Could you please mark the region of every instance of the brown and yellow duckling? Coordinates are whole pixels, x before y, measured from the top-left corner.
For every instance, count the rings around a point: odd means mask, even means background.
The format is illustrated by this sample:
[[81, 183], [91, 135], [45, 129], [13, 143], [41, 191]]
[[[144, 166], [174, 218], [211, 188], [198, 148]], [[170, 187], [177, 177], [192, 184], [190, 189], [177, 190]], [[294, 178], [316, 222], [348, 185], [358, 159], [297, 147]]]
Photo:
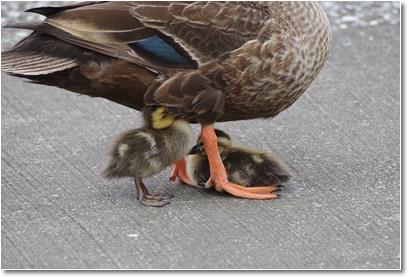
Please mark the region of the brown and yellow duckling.
[[[277, 156], [273, 154], [260, 151], [240, 144], [234, 143], [228, 134], [220, 130], [215, 129], [217, 137], [219, 151], [229, 179], [231, 181], [238, 184], [245, 184], [249, 187], [264, 187], [268, 188], [273, 187], [273, 192], [278, 191], [282, 184], [288, 181], [290, 177], [288, 166]], [[186, 158], [184, 173], [184, 182], [196, 186], [201, 186], [206, 188], [213, 187], [213, 183], [209, 180], [210, 176], [210, 169], [209, 164], [203, 144], [199, 138], [197, 144], [190, 150], [189, 154]]]
[[121, 134], [115, 141], [109, 154], [110, 158], [109, 165], [103, 172], [104, 176], [110, 178], [129, 177], [133, 177], [135, 183], [139, 201], [146, 206], [153, 206], [160, 207], [169, 203], [168, 199], [174, 197], [170, 194], [166, 193], [149, 193], [142, 180], [158, 173], [170, 165], [176, 160], [182, 159], [189, 151], [193, 144], [192, 131], [189, 123], [184, 120], [176, 119], [167, 113], [165, 108], [161, 107], [157, 108], [147, 108], [143, 111], [145, 124], [142, 128], [129, 130]]

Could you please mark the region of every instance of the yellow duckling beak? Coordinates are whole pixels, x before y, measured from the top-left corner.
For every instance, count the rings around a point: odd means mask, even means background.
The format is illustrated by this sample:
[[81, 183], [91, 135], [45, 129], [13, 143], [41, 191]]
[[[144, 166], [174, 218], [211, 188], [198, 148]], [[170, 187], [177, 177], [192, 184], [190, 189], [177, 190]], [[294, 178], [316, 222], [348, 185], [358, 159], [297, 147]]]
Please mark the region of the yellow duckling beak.
[[163, 129], [172, 126], [175, 120], [174, 117], [168, 114], [166, 108], [164, 107], [159, 107], [151, 114], [152, 125], [154, 129]]

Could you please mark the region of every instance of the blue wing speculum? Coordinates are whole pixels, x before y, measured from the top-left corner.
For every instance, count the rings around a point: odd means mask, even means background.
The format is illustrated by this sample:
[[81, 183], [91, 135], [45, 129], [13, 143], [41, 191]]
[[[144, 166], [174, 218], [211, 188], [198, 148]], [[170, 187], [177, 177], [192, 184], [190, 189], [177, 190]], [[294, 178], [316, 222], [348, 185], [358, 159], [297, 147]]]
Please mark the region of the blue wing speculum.
[[175, 47], [170, 43], [164, 39], [157, 35], [139, 40], [128, 43], [129, 46], [135, 51], [142, 55], [161, 63], [166, 64], [185, 67], [191, 67], [195, 64], [194, 61], [179, 49]]

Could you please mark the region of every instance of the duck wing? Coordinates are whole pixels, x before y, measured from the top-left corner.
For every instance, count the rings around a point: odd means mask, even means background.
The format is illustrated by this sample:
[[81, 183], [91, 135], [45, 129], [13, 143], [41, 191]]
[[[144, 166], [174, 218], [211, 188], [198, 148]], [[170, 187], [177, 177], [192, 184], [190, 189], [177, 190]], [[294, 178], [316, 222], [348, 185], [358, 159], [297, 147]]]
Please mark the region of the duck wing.
[[27, 11], [44, 15], [47, 17], [44, 21], [10, 24], [5, 27], [33, 30], [32, 34], [25, 38], [12, 48], [3, 52], [1, 62], [3, 71], [9, 74], [29, 79], [35, 83], [54, 86], [93, 97], [102, 97], [137, 110], [143, 107], [143, 97], [148, 87], [154, 82], [158, 74], [156, 68], [135, 53], [126, 43], [139, 36], [145, 36], [153, 33], [151, 29], [145, 27], [136, 19], [129, 15], [129, 9], [120, 3], [109, 9], [105, 6], [110, 2], [87, 2], [67, 6], [34, 8]]
[[155, 71], [165, 71], [170, 69], [191, 68], [197, 67], [197, 63], [184, 48], [180, 47], [172, 38], [164, 35], [159, 31], [153, 28], [147, 27], [135, 17], [131, 15], [130, 10], [134, 5], [130, 2], [121, 2], [91, 2], [74, 6], [54, 8], [51, 7], [32, 9], [28, 11], [47, 15], [47, 17], [41, 24], [22, 26], [26, 28], [49, 34], [69, 43], [109, 56], [140, 65]]
[[146, 67], [159, 72], [174, 69], [190, 69], [197, 68], [198, 63], [203, 63], [239, 47], [250, 39], [255, 38], [268, 14], [267, 10], [261, 5], [251, 2], [243, 2], [239, 4], [231, 2], [153, 2], [146, 1], [130, 2], [118, 1], [114, 2], [88, 2], [60, 7], [49, 7], [35, 8], [27, 11], [44, 15], [48, 17], [41, 23], [9, 26], [34, 30], [54, 36], [69, 43], [109, 56], [117, 58]]
[[155, 29], [172, 38], [203, 66], [199, 70], [186, 73], [182, 72], [175, 75], [166, 81], [153, 91], [149, 91], [145, 96], [145, 102], [152, 105], [156, 102], [169, 108], [171, 112], [193, 122], [198, 121], [204, 123], [213, 122], [223, 114], [225, 106], [223, 89], [225, 85], [223, 75], [223, 69], [217, 65], [217, 60], [237, 49], [250, 40], [255, 39], [270, 15], [264, 4], [253, 2], [155, 2], [143, 3], [135, 2], [130, 12], [146, 26]]
[[202, 1], [198, 2], [138, 1], [118, 2], [91, 2], [74, 6], [58, 7], [55, 13], [51, 13], [45, 8], [33, 9], [32, 12], [40, 12], [48, 16], [41, 27], [42, 30], [59, 38], [104, 54], [140, 64], [159, 70], [164, 70], [168, 68], [196, 68], [198, 63], [203, 63], [235, 49], [257, 36], [269, 15], [268, 9], [264, 5], [254, 2], [210, 2]]
[[118, 59], [97, 53], [60, 40], [50, 35], [38, 32], [34, 32], [9, 50], [1, 54], [1, 70], [11, 75], [29, 79], [33, 83], [57, 87], [77, 93], [94, 97], [100, 97], [140, 111], [144, 105], [143, 97], [146, 91], [155, 81], [158, 76], [144, 67]]
[[200, 62], [206, 62], [230, 51], [237, 49], [249, 40], [256, 38], [269, 15], [268, 9], [263, 5], [256, 2], [219, 2], [211, 1], [189, 2], [181, 2], [133, 2], [130, 13], [146, 26], [155, 29], [172, 38], [182, 47], [188, 51], [194, 58]]
[[[235, 3], [231, 2], [150, 2], [146, 1], [130, 2], [106, 2], [88, 2], [60, 7], [44, 7], [27, 10], [47, 16], [44, 21], [36, 23], [26, 23], [8, 26], [33, 30], [38, 34], [45, 34], [77, 47], [88, 50], [88, 54], [95, 52], [144, 68], [151, 72], [150, 79], [160, 74], [174, 73], [185, 69], [196, 70], [199, 64], [208, 62], [239, 47], [248, 40], [256, 37], [268, 13], [261, 4], [250, 2]], [[184, 86], [178, 86], [179, 90], [175, 91], [164, 90], [164, 87], [155, 94], [154, 99], [161, 104], [174, 107], [178, 114], [192, 113], [192, 118], [211, 112], [218, 115], [224, 110], [224, 102], [222, 92], [209, 76], [201, 76], [197, 79], [198, 74], [189, 74], [186, 83], [183, 76], [177, 76], [173, 81], [183, 82]], [[44, 49], [42, 58], [38, 57], [38, 53], [33, 54], [39, 69], [38, 74], [54, 72], [58, 70], [57, 64], [61, 65], [61, 69], [74, 68], [78, 63], [78, 56], [67, 60], [65, 55], [46, 55], [48, 49]], [[15, 66], [19, 58], [10, 51], [8, 57], [5, 61], [9, 69]], [[50, 56], [57, 61], [53, 67], [49, 66]], [[203, 81], [200, 85], [190, 81], [199, 79]], [[120, 102], [130, 106], [136, 106], [127, 103], [126, 97]], [[93, 88], [84, 89], [89, 96]], [[20, 70], [24, 72], [25, 65], [20, 64]], [[64, 83], [61, 87], [73, 90]], [[130, 97], [136, 92], [127, 92]], [[220, 72], [211, 70], [218, 76]], [[115, 76], [115, 72], [110, 71], [111, 76]], [[140, 105], [138, 100], [138, 110]]]

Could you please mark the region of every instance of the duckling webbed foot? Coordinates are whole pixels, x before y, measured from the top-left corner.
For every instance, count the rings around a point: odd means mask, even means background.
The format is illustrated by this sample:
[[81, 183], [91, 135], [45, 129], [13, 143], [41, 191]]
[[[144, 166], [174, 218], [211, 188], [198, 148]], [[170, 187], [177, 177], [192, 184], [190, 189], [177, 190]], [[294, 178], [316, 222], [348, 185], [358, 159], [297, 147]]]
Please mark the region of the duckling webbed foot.
[[201, 137], [209, 162], [211, 176], [208, 182], [214, 184], [216, 190], [220, 192], [225, 191], [237, 197], [252, 199], [276, 199], [280, 197], [272, 192], [278, 189], [274, 186], [248, 187], [245, 187], [229, 182], [227, 176], [226, 170], [221, 159], [217, 143], [217, 138], [214, 130], [213, 125], [202, 125]]
[[173, 168], [171, 176], [169, 180], [173, 182], [176, 181], [177, 177], [179, 180], [179, 181], [191, 186], [195, 186], [188, 176], [187, 172], [186, 161], [187, 160], [183, 159], [174, 162]]
[[146, 206], [157, 207], [162, 207], [170, 203], [171, 202], [167, 200], [174, 197], [173, 196], [173, 195], [169, 193], [149, 193], [141, 178], [136, 178], [135, 176], [134, 180], [137, 192], [137, 197], [140, 202], [144, 205]]

